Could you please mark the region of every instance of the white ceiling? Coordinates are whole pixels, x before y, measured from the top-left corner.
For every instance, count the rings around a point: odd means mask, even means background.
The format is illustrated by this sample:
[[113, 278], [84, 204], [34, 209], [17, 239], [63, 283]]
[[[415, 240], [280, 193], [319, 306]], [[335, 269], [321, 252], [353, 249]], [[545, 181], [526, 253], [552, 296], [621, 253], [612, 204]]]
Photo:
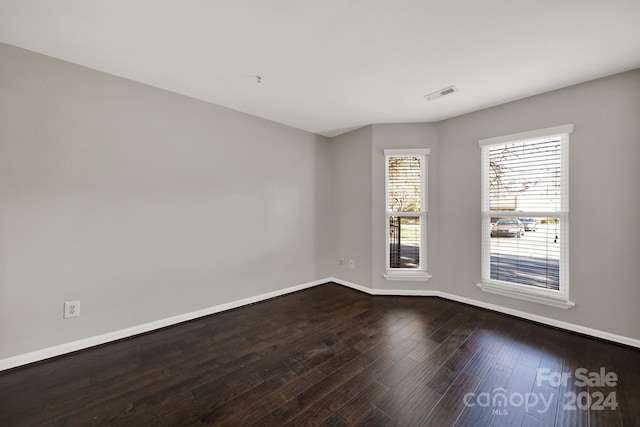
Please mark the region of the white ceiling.
[[[592, 79], [640, 67], [640, 0], [181, 0], [0, 0], [0, 41], [319, 134], [331, 136], [372, 123], [423, 122], [436, 121]], [[423, 95], [454, 84], [460, 91], [428, 103]]]

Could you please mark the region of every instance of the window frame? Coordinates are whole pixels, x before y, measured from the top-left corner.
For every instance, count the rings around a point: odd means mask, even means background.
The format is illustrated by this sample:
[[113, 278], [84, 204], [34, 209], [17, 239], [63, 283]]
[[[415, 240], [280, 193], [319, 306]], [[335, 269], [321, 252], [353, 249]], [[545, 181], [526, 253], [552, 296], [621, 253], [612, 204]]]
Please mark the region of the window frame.
[[[384, 277], [388, 280], [402, 280], [425, 281], [429, 280], [432, 276], [428, 273], [427, 266], [427, 235], [428, 213], [428, 160], [430, 153], [430, 148], [414, 148], [412, 149], [384, 149], [385, 165], [385, 272]], [[420, 210], [411, 212], [396, 212], [389, 210], [389, 160], [394, 157], [420, 157], [421, 179], [420, 198], [421, 202]], [[390, 263], [390, 217], [394, 216], [403, 217], [416, 217], [420, 218], [420, 233], [419, 264], [419, 268], [391, 268]]]
[[[481, 282], [476, 285], [483, 291], [565, 309], [572, 307], [576, 304], [569, 300], [569, 187], [569, 136], [574, 130], [573, 124], [558, 126], [503, 136], [479, 140], [479, 145], [481, 149], [481, 188], [482, 260]], [[560, 190], [561, 206], [558, 212], [512, 211], [490, 210], [490, 160], [489, 151], [492, 146], [513, 143], [520, 143], [538, 139], [560, 137]], [[490, 220], [492, 216], [514, 216], [514, 212], [517, 216], [528, 217], [545, 216], [559, 218], [561, 223], [559, 239], [560, 249], [559, 270], [560, 278], [558, 290], [539, 288], [535, 286], [491, 279], [491, 229]]]

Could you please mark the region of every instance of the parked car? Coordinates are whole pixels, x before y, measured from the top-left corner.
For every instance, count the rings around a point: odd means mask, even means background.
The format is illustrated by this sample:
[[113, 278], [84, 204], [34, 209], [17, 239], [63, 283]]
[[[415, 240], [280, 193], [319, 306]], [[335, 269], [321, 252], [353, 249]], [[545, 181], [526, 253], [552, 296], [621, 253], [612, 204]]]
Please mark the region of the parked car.
[[491, 237], [502, 237], [502, 236], [519, 238], [523, 236], [525, 231], [524, 227], [521, 221], [517, 219], [501, 219], [496, 222], [495, 226], [491, 229]]
[[519, 220], [522, 224], [524, 226], [524, 230], [527, 231], [536, 231], [537, 229], [537, 223], [535, 219], [531, 218], [519, 218]]

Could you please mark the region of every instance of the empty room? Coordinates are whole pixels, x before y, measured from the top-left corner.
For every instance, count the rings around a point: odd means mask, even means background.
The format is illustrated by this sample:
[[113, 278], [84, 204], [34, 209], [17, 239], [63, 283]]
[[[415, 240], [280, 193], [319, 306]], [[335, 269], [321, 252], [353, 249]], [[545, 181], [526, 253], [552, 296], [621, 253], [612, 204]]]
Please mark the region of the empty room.
[[162, 425], [271, 426], [640, 426], [640, 2], [628, 0], [423, 0], [216, 0], [210, 1], [0, 0], [0, 426]]

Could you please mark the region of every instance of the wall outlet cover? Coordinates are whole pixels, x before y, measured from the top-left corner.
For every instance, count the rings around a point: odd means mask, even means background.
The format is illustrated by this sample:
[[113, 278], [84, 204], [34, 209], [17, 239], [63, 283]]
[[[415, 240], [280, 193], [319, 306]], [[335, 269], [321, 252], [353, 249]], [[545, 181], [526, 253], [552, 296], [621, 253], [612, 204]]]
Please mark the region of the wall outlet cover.
[[69, 301], [64, 303], [64, 316], [65, 320], [66, 318], [79, 317], [80, 315], [80, 301]]

